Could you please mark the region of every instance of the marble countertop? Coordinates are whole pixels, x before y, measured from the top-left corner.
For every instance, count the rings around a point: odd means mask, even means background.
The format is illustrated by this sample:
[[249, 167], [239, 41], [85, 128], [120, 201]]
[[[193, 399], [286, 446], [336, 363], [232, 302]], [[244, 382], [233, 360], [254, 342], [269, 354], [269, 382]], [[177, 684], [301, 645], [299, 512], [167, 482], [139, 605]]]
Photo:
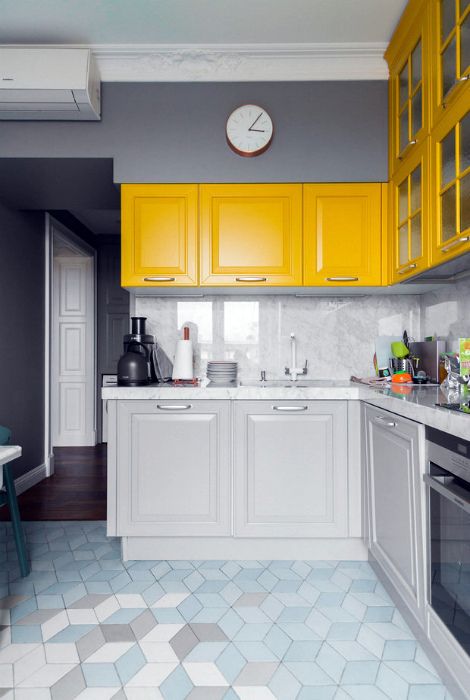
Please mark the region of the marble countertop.
[[137, 388], [111, 386], [102, 389], [102, 398], [112, 400], [140, 400], [144, 399], [171, 400], [205, 400], [209, 399], [228, 400], [360, 400], [410, 419], [458, 436], [470, 440], [470, 415], [438, 407], [435, 403], [445, 403], [447, 399], [446, 394], [438, 387], [426, 386], [387, 388], [371, 387], [347, 381], [317, 380], [307, 387], [291, 386], [209, 386], [205, 379], [199, 387], [177, 387], [165, 385], [154, 385]]

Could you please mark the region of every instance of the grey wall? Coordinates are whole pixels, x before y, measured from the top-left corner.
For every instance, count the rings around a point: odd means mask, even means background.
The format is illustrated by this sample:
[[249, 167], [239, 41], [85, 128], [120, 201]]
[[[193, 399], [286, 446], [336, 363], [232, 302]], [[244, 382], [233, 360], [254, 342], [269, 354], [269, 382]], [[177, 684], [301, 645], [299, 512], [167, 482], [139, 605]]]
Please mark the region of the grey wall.
[[13, 442], [23, 446], [23, 456], [13, 464], [16, 477], [44, 462], [44, 286], [44, 215], [13, 211], [0, 204], [0, 423], [13, 431]]
[[[115, 182], [164, 182], [345, 181], [382, 181], [387, 179], [387, 83], [383, 81], [239, 83], [147, 83], [125, 84], [111, 83], [103, 85], [103, 114], [101, 122], [3, 122], [0, 132], [0, 157], [113, 157]], [[265, 154], [256, 158], [241, 158], [230, 150], [225, 141], [225, 122], [230, 112], [239, 105], [248, 102], [259, 104], [269, 111], [273, 119], [275, 131], [273, 144]]]

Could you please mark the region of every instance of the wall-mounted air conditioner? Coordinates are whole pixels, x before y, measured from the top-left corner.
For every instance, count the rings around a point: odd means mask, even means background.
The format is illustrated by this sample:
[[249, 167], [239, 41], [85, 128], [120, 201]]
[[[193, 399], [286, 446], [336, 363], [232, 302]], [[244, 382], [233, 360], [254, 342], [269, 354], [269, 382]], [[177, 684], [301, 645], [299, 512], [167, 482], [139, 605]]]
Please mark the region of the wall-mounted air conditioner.
[[96, 64], [90, 50], [74, 48], [27, 48], [2, 46], [0, 50], [0, 120], [100, 120], [100, 82]]

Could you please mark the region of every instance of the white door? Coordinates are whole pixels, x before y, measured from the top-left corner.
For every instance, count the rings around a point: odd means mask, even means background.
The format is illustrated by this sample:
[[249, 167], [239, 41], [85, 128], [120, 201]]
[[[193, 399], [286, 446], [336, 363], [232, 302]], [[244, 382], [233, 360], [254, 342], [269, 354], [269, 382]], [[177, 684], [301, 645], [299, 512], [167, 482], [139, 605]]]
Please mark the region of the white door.
[[90, 446], [96, 444], [95, 436], [94, 317], [94, 257], [77, 255], [72, 257], [55, 257], [53, 265], [52, 348], [51, 377], [52, 381], [51, 402], [52, 430], [53, 446]]
[[241, 537], [344, 537], [348, 536], [347, 431], [347, 404], [343, 401], [236, 401], [234, 408], [235, 421], [234, 442], [235, 535]]

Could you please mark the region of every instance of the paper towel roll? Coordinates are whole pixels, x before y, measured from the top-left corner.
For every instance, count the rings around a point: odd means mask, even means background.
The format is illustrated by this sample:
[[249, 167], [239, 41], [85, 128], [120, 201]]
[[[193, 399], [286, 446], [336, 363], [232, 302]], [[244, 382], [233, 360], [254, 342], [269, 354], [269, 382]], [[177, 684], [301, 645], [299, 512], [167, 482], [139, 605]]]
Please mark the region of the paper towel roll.
[[188, 380], [193, 378], [193, 346], [191, 340], [181, 339], [177, 341], [174, 362], [172, 375], [172, 379]]

